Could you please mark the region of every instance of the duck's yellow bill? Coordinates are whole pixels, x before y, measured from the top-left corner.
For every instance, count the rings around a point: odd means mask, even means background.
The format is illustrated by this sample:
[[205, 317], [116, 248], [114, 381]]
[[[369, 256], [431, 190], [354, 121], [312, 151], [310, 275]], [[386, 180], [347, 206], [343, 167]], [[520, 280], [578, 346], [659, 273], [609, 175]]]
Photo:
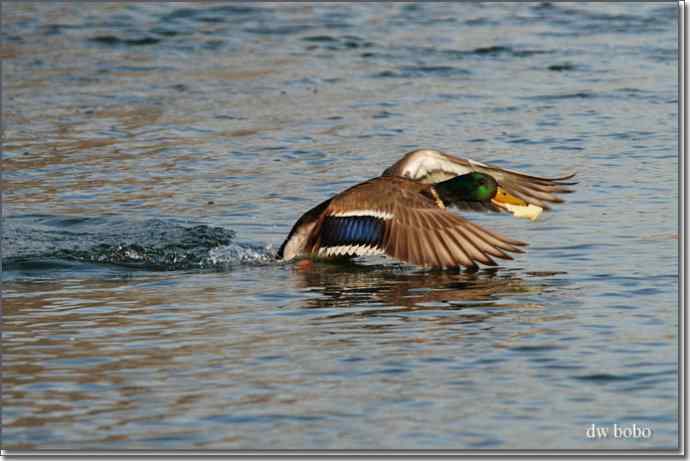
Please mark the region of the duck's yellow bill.
[[521, 218], [526, 218], [532, 220], [536, 220], [543, 210], [541, 207], [531, 204], [529, 204], [523, 200], [512, 195], [499, 186], [496, 195], [491, 201], [496, 205], [509, 211], [516, 217]]
[[496, 194], [493, 200], [500, 203], [504, 204], [508, 204], [522, 206], [528, 206], [527, 202], [512, 195], [506, 192], [502, 187], [498, 186]]

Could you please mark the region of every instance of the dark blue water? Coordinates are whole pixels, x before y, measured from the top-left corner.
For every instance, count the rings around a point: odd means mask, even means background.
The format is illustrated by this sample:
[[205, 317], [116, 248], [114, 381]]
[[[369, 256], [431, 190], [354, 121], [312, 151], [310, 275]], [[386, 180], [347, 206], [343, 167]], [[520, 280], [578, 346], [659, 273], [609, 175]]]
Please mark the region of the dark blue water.
[[[676, 5], [655, 3], [566, 3], [272, 4], [262, 3], [112, 4], [15, 2], [2, 4], [3, 178], [3, 448], [198, 449], [533, 449], [670, 448], [678, 445], [678, 206]], [[528, 252], [496, 269], [474, 273], [426, 272], [378, 258], [303, 268], [273, 261], [275, 251], [299, 215], [333, 193], [376, 175], [407, 151], [421, 147], [437, 148], [462, 156], [549, 177], [576, 170], [579, 183], [567, 202], [534, 222], [504, 216], [467, 214], [474, 221], [530, 244]], [[652, 435], [646, 438], [586, 437], [591, 426], [645, 427]]]

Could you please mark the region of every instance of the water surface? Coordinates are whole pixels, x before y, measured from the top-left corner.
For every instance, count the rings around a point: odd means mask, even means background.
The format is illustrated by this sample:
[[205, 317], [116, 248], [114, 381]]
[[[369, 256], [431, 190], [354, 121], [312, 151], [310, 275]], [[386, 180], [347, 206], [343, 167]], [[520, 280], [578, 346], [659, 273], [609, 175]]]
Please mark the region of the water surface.
[[[4, 2], [2, 6], [3, 182], [3, 448], [200, 449], [441, 449], [672, 448], [678, 444], [678, 206], [676, 5], [655, 3], [409, 4], [134, 3]], [[566, 203], [536, 222], [472, 214], [473, 221], [530, 243], [528, 252], [496, 269], [469, 273], [422, 271], [381, 259], [363, 259], [344, 265], [319, 263], [309, 270], [273, 261], [273, 254], [299, 215], [333, 193], [376, 175], [407, 151], [421, 147], [437, 148], [466, 157], [547, 176], [576, 171], [579, 184]], [[654, 432], [648, 439], [586, 438], [590, 425], [645, 426]]]

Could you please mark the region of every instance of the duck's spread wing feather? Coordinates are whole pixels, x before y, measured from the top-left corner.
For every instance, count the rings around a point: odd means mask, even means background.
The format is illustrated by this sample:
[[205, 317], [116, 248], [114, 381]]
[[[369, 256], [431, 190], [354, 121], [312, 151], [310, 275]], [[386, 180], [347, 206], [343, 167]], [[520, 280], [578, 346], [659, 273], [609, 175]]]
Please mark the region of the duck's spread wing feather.
[[491, 266], [497, 265], [493, 258], [512, 259], [506, 252], [523, 252], [519, 247], [526, 243], [504, 237], [440, 208], [416, 208], [400, 207], [394, 213], [395, 217], [386, 223], [387, 234], [384, 239], [384, 249], [386, 254], [395, 258], [421, 266], [446, 268], [462, 266], [476, 268], [477, 262]]
[[[453, 177], [475, 171], [491, 175], [505, 192], [527, 203], [546, 209], [550, 209], [549, 204], [564, 202], [556, 194], [574, 192], [567, 187], [576, 183], [567, 181], [575, 176], [575, 173], [558, 177], [549, 178], [530, 175], [517, 171], [498, 167], [466, 159], [459, 158], [436, 150], [427, 149], [409, 152], [395, 164], [385, 171], [384, 175], [388, 174], [408, 177], [422, 182], [435, 184]], [[468, 202], [453, 204], [461, 209], [477, 211], [500, 211], [501, 207], [491, 206], [478, 207], [474, 204]]]
[[[526, 244], [496, 234], [438, 207], [434, 201], [419, 193], [400, 186], [400, 180], [376, 181], [375, 187], [365, 182], [360, 189], [354, 188], [339, 196], [334, 197], [313, 232], [309, 246], [312, 253], [323, 256], [384, 254], [402, 261], [422, 266], [438, 268], [450, 268], [462, 266], [477, 268], [477, 262], [487, 265], [497, 265], [492, 258], [512, 259], [506, 252], [523, 252], [519, 247]], [[368, 198], [374, 187], [376, 191], [376, 200]]]

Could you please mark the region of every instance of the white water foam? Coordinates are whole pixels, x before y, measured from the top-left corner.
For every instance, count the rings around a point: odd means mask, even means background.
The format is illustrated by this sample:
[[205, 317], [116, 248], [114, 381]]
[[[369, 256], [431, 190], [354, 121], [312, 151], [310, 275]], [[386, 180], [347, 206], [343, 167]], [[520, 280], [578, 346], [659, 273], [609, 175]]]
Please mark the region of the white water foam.
[[232, 244], [216, 247], [209, 250], [208, 259], [208, 266], [215, 267], [224, 267], [238, 265], [265, 265], [275, 263], [276, 259], [276, 251], [272, 244], [262, 248], [262, 247], [232, 243]]

